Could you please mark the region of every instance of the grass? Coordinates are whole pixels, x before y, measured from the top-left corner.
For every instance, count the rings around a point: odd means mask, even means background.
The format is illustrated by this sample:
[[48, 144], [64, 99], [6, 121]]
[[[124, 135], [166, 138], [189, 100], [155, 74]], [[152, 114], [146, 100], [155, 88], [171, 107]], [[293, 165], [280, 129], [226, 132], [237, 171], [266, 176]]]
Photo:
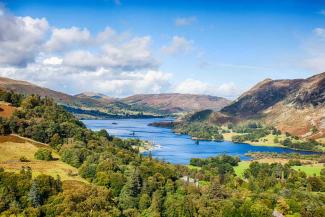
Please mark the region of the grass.
[[16, 108], [12, 106], [8, 103], [1, 101], [0, 102], [0, 117], [2, 117], [7, 118], [11, 116], [12, 114], [16, 109]]
[[189, 165], [186, 166], [190, 169], [197, 170], [201, 170], [201, 167], [197, 166]]
[[242, 161], [238, 163], [238, 166], [234, 167], [235, 174], [240, 177], [243, 178], [244, 172], [248, 167], [249, 169], [249, 163], [250, 165], [251, 161]]
[[325, 137], [323, 138], [321, 138], [317, 139], [317, 141], [323, 144], [325, 144]]
[[287, 137], [284, 135], [276, 136], [271, 134], [268, 135], [264, 137], [260, 138], [258, 142], [250, 142], [250, 144], [258, 146], [262, 146], [277, 147], [282, 147], [284, 146], [279, 143], [274, 143], [274, 140], [277, 136], [278, 138], [279, 140], [283, 140]]
[[325, 168], [325, 166], [321, 164], [315, 164], [313, 165], [307, 165], [297, 166], [293, 166], [292, 168], [298, 171], [302, 171], [306, 173], [307, 176], [315, 176], [313, 175], [319, 176], [320, 174], [321, 169]]
[[[79, 176], [77, 168], [75, 168], [59, 160], [59, 155], [53, 150], [48, 146], [43, 145], [44, 148], [51, 149], [53, 157], [57, 160], [49, 161], [40, 161], [34, 159], [34, 154], [38, 149], [42, 145], [38, 144], [34, 144], [28, 141], [25, 141], [21, 138], [16, 137], [12, 136], [0, 136], [0, 166], [9, 171], [18, 172], [24, 166], [29, 166], [32, 170], [34, 176], [42, 174], [50, 175], [54, 177], [58, 175], [60, 176], [62, 180], [69, 180], [85, 182], [87, 181]], [[26, 157], [30, 162], [20, 162], [20, 157], [22, 156]]]
[[[295, 170], [305, 172], [307, 176], [312, 176], [317, 175], [315, 176], [320, 176], [320, 172], [325, 166], [322, 164], [314, 164], [312, 165], [293, 166], [291, 168]], [[235, 173], [238, 176], [242, 178], [243, 178], [244, 171], [249, 168], [249, 163], [250, 165], [251, 161], [242, 161], [240, 162], [239, 162], [238, 166], [234, 167]]]
[[[260, 139], [259, 142], [256, 142], [246, 141], [244, 142], [251, 144], [249, 145], [258, 146], [263, 146], [278, 147], [282, 147], [284, 146], [279, 143], [274, 143], [274, 140], [275, 136], [271, 134], [268, 135]], [[230, 132], [232, 133], [225, 133], [223, 134], [225, 142], [226, 141], [232, 141], [232, 137], [238, 135], [244, 135], [240, 133]], [[282, 140], [282, 136], [281, 136], [278, 138]], [[283, 135], [284, 137], [286, 136], [284, 135]]]
[[[254, 146], [259, 146], [276, 147], [286, 147], [279, 143], [274, 143], [274, 139], [277, 137], [278, 137], [278, 140], [281, 141], [285, 140], [287, 138], [285, 134], [280, 135], [278, 136], [272, 134], [267, 135], [267, 136], [260, 138], [258, 142], [245, 141], [245, 143], [247, 143]], [[238, 135], [244, 135], [240, 133], [231, 132], [229, 133], [224, 133], [223, 136], [225, 141], [232, 141], [232, 137]], [[300, 141], [291, 138], [292, 141], [295, 142]]]

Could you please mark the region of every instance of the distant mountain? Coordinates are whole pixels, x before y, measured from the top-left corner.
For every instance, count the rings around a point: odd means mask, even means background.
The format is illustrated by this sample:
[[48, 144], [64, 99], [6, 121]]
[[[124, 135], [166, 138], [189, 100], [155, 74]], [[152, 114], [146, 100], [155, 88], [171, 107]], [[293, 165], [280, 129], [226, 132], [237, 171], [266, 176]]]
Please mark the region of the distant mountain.
[[12, 91], [23, 94], [27, 95], [34, 94], [41, 95], [39, 96], [44, 97], [46, 96], [52, 98], [57, 102], [61, 104], [73, 106], [85, 106], [100, 107], [104, 105], [100, 102], [96, 100], [89, 98], [81, 98], [73, 96], [60, 92], [56, 91], [43, 87], [41, 87], [31, 83], [25, 81], [15, 80], [3, 77], [0, 77], [0, 88], [4, 89], [5, 90]]
[[185, 94], [173, 93], [168, 93], [164, 94], [142, 94], [136, 95], [121, 99], [121, 101], [130, 105], [135, 106], [146, 106], [155, 108], [166, 112], [173, 113], [182, 112], [197, 111], [205, 109], [210, 109], [215, 111], [219, 111], [221, 109], [225, 106], [230, 104], [230, 101], [224, 98], [214, 96], [204, 95]]
[[0, 77], [0, 88], [6, 90], [17, 92], [27, 95], [36, 94], [42, 97], [48, 97], [53, 98], [56, 102], [65, 106], [70, 111], [82, 118], [98, 118], [102, 117], [104, 118], [116, 116], [135, 117], [146, 117], [164, 115], [169, 115], [176, 112], [184, 112], [201, 110], [207, 108], [217, 111], [231, 102], [223, 98], [211, 96], [184, 94], [152, 94], [136, 95], [121, 99], [110, 97], [100, 93], [86, 92], [78, 94], [74, 96], [33, 84], [29, 82]]
[[219, 112], [214, 112], [204, 119], [216, 123], [237, 122], [257, 120], [276, 127], [282, 131], [303, 137], [314, 138], [318, 138], [325, 137], [325, 72], [306, 79], [282, 80], [275, 80], [267, 79], [259, 83], [243, 94], [229, 105], [225, 107]]
[[119, 99], [111, 97], [110, 97], [100, 93], [90, 92], [85, 92], [81, 93], [73, 96], [83, 99], [89, 99], [89, 98], [105, 103], [110, 103], [115, 102]]

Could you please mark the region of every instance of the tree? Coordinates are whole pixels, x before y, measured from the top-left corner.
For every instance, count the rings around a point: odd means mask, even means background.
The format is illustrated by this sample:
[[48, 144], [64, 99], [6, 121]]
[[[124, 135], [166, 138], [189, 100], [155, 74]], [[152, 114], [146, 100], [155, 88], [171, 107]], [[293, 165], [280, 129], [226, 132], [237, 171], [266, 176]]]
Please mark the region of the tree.
[[7, 121], [1, 117], [0, 118], [0, 135], [7, 135], [11, 133], [10, 127]]
[[134, 169], [134, 170], [124, 186], [121, 191], [121, 193], [119, 197], [119, 206], [124, 209], [133, 208], [137, 207], [138, 201], [138, 195], [140, 194], [142, 182], [141, 181], [140, 172], [138, 168]]
[[281, 213], [285, 215], [288, 214], [288, 213], [290, 209], [289, 205], [287, 203], [283, 197], [280, 197], [277, 201], [276, 207], [275, 209]]
[[161, 215], [162, 203], [163, 201], [161, 192], [158, 190], [154, 192], [152, 196], [152, 200], [151, 204], [146, 213], [151, 217], [160, 217]]
[[257, 202], [253, 204], [250, 209], [250, 215], [253, 217], [268, 217], [272, 216], [272, 210], [269, 208], [264, 204], [260, 202]]
[[151, 202], [151, 199], [147, 193], [145, 193], [140, 196], [139, 205], [139, 210], [142, 211], [146, 209], [150, 206]]
[[29, 193], [28, 197], [31, 202], [33, 206], [34, 207], [38, 207], [42, 204], [42, 200], [41, 196], [40, 187], [39, 187], [37, 182], [33, 182], [30, 190]]
[[52, 176], [42, 175], [38, 175], [33, 181], [28, 196], [29, 201], [32, 203], [33, 207], [38, 207], [42, 205], [50, 196], [57, 194], [57, 193], [62, 191], [62, 184], [59, 177], [56, 181]]
[[38, 160], [44, 160], [48, 161], [53, 160], [52, 153], [51, 151], [45, 148], [42, 148], [38, 149], [36, 153], [35, 152], [34, 157]]
[[59, 134], [57, 133], [56, 133], [51, 137], [50, 142], [51, 147], [56, 148], [54, 149], [59, 150], [62, 143], [62, 140]]

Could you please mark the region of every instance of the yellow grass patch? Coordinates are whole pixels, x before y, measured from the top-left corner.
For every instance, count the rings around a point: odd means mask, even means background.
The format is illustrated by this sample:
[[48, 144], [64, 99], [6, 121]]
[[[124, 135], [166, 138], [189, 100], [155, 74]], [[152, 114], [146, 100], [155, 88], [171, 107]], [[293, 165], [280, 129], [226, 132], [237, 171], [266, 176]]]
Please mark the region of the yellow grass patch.
[[231, 132], [229, 133], [224, 133], [223, 136], [225, 141], [232, 141], [232, 137], [238, 135], [242, 135], [239, 133]]
[[[41, 161], [33, 159], [35, 153], [41, 145], [40, 144], [36, 145], [17, 137], [13, 136], [0, 136], [0, 166], [7, 170], [15, 172], [19, 172], [23, 166], [27, 166], [31, 168], [34, 176], [42, 174], [50, 175], [54, 177], [58, 175], [60, 176], [62, 180], [70, 180], [86, 182], [87, 181], [79, 176], [77, 168], [75, 168], [59, 160], [59, 155], [53, 150], [48, 146], [43, 145], [43, 147], [47, 148], [52, 150], [52, 156], [57, 159], [53, 161]], [[30, 162], [20, 162], [20, 157], [25, 156]]]

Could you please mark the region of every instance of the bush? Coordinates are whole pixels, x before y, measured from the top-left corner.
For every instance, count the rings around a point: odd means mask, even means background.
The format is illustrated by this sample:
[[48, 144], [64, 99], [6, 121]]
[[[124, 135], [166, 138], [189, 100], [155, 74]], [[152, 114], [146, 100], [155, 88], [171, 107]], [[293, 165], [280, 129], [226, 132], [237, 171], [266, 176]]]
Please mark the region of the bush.
[[21, 156], [19, 159], [20, 162], [29, 162], [29, 161], [25, 156]]
[[48, 161], [53, 160], [52, 153], [50, 150], [44, 148], [40, 148], [34, 155], [35, 159], [40, 160], [44, 160]]
[[293, 160], [291, 158], [288, 162], [288, 165], [291, 166], [301, 166], [302, 165], [301, 161], [297, 160]]

